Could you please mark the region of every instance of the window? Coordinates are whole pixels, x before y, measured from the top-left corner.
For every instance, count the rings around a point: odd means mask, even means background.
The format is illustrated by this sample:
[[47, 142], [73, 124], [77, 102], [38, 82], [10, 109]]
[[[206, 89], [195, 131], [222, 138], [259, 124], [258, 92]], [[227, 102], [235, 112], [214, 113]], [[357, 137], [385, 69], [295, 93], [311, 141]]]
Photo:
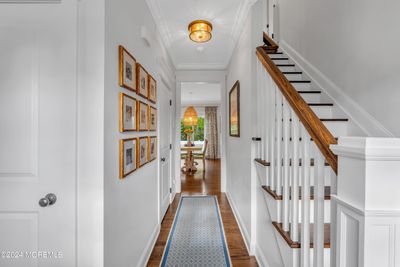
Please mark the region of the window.
[[[198, 124], [195, 128], [194, 126], [193, 140], [191, 141], [204, 141], [204, 119], [203, 117], [199, 117], [198, 120]], [[186, 128], [183, 124], [183, 120], [181, 120], [181, 140], [183, 141], [187, 141], [187, 135], [183, 132], [187, 129], [188, 129], [192, 128], [190, 126], [186, 126]]]

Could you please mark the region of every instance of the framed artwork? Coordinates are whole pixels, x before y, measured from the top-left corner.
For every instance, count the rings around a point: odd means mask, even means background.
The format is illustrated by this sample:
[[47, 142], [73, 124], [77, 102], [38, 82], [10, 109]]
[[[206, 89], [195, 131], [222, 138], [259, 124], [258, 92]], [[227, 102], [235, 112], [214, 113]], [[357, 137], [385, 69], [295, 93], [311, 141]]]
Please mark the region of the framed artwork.
[[156, 136], [153, 136], [149, 137], [149, 154], [148, 152], [149, 158], [149, 162], [155, 160], [157, 156], [157, 138]]
[[150, 105], [149, 112], [149, 130], [152, 131], [156, 131], [157, 127], [157, 109], [151, 106]]
[[122, 46], [119, 46], [119, 85], [129, 90], [136, 91], [136, 83], [137, 85], [136, 76], [136, 61], [134, 57]]
[[137, 103], [136, 99], [130, 96], [123, 93], [119, 93], [120, 117], [120, 122], [119, 124], [120, 128], [120, 132], [135, 131], [137, 130]]
[[137, 169], [137, 163], [138, 143], [137, 138], [132, 138], [130, 139], [124, 139], [120, 140], [119, 154], [120, 166], [120, 172], [119, 176], [121, 180], [124, 178], [128, 175], [133, 172]]
[[148, 98], [152, 103], [156, 103], [157, 97], [157, 84], [153, 77], [150, 74], [149, 76], [148, 87], [149, 87], [148, 91], [149, 98]]
[[149, 94], [148, 87], [148, 74], [147, 72], [140, 63], [136, 63], [137, 65], [136, 72], [137, 70], [137, 94], [142, 96], [146, 98], [148, 98], [148, 92]]
[[137, 127], [139, 131], [148, 131], [149, 127], [149, 105], [141, 101], [138, 101], [138, 105], [137, 107], [138, 111], [137, 116], [138, 120]]
[[229, 135], [233, 137], [240, 137], [240, 82], [236, 81], [229, 93]]
[[138, 166], [140, 167], [144, 165], [148, 162], [149, 143], [149, 138], [147, 137], [140, 137], [139, 139], [139, 143], [138, 162]]

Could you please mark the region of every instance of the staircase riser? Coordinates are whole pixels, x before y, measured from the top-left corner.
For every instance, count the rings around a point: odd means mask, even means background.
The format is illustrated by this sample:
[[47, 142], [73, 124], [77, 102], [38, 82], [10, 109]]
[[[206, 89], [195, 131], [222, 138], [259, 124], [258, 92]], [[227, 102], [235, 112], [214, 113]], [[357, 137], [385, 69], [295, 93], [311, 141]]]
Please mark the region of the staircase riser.
[[303, 78], [301, 74], [284, 74], [287, 79], [290, 80], [302, 80], [302, 78]]
[[292, 83], [292, 84], [296, 90], [303, 90], [301, 91], [307, 90], [311, 90], [312, 86], [311, 88], [311, 83]]
[[323, 122], [325, 126], [326, 126], [333, 136], [338, 137], [342, 136], [346, 136], [348, 131], [347, 130], [348, 122]]
[[300, 94], [303, 99], [308, 103], [319, 103], [321, 100], [321, 94]]
[[322, 118], [333, 118], [332, 115], [332, 111], [333, 107], [331, 106], [311, 106], [311, 108], [317, 116], [317, 117]]
[[289, 60], [285, 60], [275, 59], [272, 61], [276, 64], [289, 64]]
[[287, 57], [285, 54], [268, 54], [270, 58], [278, 58]]
[[296, 71], [295, 67], [290, 67], [282, 66], [277, 67], [283, 72]]

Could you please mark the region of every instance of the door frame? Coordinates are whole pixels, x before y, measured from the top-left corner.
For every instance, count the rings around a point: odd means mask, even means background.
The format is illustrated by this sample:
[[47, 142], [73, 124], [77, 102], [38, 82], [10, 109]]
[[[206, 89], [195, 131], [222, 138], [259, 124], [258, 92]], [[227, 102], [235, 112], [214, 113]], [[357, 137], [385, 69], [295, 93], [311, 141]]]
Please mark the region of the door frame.
[[227, 99], [226, 76], [226, 71], [219, 70], [209, 71], [204, 71], [191, 70], [187, 71], [176, 71], [176, 83], [175, 106], [175, 121], [176, 125], [175, 130], [175, 149], [174, 154], [175, 168], [175, 192], [180, 193], [181, 191], [181, 173], [180, 166], [181, 162], [180, 157], [180, 141], [181, 135], [180, 131], [181, 107], [181, 82], [196, 82], [219, 83], [221, 87], [221, 101], [220, 105], [221, 125], [221, 143], [220, 147], [221, 163], [221, 192], [227, 192], [226, 183], [227, 178], [226, 175], [226, 145], [228, 124], [227, 115]]

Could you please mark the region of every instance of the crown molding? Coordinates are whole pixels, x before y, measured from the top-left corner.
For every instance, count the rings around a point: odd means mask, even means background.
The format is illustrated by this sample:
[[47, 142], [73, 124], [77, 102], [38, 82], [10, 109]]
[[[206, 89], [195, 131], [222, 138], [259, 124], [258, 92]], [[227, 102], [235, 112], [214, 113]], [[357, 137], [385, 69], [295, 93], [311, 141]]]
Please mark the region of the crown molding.
[[222, 63], [216, 62], [212, 63], [183, 63], [177, 64], [176, 69], [179, 70], [225, 70], [227, 67], [227, 65]]
[[62, 0], [0, 0], [0, 4], [60, 4]]
[[167, 24], [163, 18], [162, 10], [161, 8], [158, 0], [146, 0], [146, 2], [148, 6], [156, 24], [161, 37], [164, 43], [164, 44], [167, 48], [171, 46], [172, 40], [172, 35], [170, 32]]

